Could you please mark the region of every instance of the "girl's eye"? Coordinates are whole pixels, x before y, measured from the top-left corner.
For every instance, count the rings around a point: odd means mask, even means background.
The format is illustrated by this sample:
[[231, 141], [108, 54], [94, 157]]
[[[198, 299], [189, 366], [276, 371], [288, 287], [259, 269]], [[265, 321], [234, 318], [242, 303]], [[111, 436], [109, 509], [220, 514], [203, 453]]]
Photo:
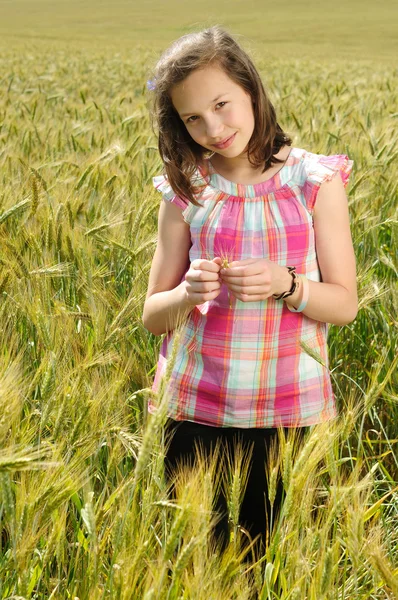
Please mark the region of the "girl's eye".
[[[194, 121], [192, 120], [197, 120], [198, 117], [194, 115], [194, 116], [189, 117], [186, 121], [186, 123], [191, 123]], [[226, 101], [222, 101], [216, 104], [217, 107], [223, 108], [224, 105], [228, 103]]]

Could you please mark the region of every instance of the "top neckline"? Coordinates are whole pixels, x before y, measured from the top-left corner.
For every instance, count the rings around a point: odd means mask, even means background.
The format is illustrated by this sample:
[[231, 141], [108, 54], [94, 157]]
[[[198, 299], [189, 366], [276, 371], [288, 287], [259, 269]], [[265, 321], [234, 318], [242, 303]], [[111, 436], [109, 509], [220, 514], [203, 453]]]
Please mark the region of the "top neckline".
[[291, 165], [294, 154], [295, 148], [291, 147], [289, 154], [279, 170], [271, 177], [265, 181], [253, 184], [243, 184], [230, 181], [217, 172], [208, 158], [207, 161], [209, 175], [202, 174], [207, 182], [213, 187], [226, 193], [233, 196], [245, 198], [250, 198], [257, 197], [278, 189], [286, 185], [286, 181], [281, 181], [281, 174]]

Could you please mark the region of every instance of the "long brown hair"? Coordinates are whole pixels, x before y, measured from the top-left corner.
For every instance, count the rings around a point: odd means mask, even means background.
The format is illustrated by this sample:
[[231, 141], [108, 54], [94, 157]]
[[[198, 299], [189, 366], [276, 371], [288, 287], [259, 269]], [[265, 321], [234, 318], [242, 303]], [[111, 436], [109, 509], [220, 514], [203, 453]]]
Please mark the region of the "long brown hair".
[[185, 35], [176, 40], [161, 56], [148, 83], [151, 90], [149, 106], [152, 128], [158, 131], [158, 144], [159, 152], [164, 164], [166, 177], [174, 192], [197, 206], [201, 206], [194, 197], [202, 190], [193, 184], [192, 178], [198, 166], [209, 151], [195, 142], [188, 132], [172, 103], [171, 93], [172, 87], [181, 82], [195, 70], [211, 65], [221, 67], [228, 76], [250, 94], [253, 104], [255, 128], [247, 148], [249, 162], [256, 168], [263, 166], [262, 173], [274, 164], [285, 162], [274, 157], [284, 145], [291, 146], [292, 140], [277, 123], [275, 110], [266, 93], [259, 75], [251, 59], [228, 32], [217, 25], [198, 32]]

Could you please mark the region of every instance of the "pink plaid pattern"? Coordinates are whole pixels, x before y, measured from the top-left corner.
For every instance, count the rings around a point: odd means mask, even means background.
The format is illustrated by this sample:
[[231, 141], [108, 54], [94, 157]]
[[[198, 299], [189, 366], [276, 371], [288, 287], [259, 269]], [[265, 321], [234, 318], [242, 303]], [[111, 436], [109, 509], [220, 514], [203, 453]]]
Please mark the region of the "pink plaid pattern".
[[[300, 313], [290, 312], [283, 301], [271, 298], [256, 302], [243, 302], [231, 296], [232, 308], [226, 285], [215, 300], [196, 306], [183, 324], [175, 362], [168, 384], [168, 415], [175, 420], [186, 420], [213, 426], [250, 428], [309, 426], [335, 417], [337, 413], [328, 365], [327, 338], [328, 324], [316, 321]], [[184, 220], [190, 225], [192, 245], [189, 252], [189, 260], [227, 255], [230, 261], [251, 258], [266, 258], [281, 265], [295, 265], [298, 273], [302, 273], [315, 282], [322, 279], [316, 257], [312, 215], [320, 185], [340, 172], [343, 183], [347, 185], [353, 162], [345, 155], [328, 156], [311, 153], [299, 148], [292, 148], [289, 157], [276, 175], [264, 182], [252, 185], [236, 184], [222, 177], [211, 168], [208, 176], [197, 169], [195, 182], [207, 185], [199, 196], [200, 208], [175, 195], [164, 176], [153, 177], [154, 185], [162, 194], [164, 200], [173, 202], [181, 208]], [[158, 392], [160, 382], [165, 373], [175, 331], [164, 336], [152, 389]], [[156, 402], [151, 400], [148, 407], [150, 412], [156, 411]]]

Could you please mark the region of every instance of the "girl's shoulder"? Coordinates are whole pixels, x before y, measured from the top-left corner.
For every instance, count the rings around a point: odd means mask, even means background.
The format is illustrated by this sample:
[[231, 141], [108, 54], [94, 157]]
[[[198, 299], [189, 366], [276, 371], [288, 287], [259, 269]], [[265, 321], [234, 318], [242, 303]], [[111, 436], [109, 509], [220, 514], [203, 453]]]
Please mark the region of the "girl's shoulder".
[[[162, 198], [167, 201], [175, 204], [184, 210], [190, 207], [192, 205], [188, 200], [177, 195], [171, 186], [167, 178], [164, 174], [159, 174], [152, 178], [153, 185], [157, 191], [158, 191], [162, 194]], [[207, 186], [207, 182], [206, 178], [207, 174], [206, 168], [198, 165], [191, 179], [193, 185], [198, 187], [202, 191]], [[194, 195], [198, 198], [202, 196], [202, 192]]]
[[320, 186], [326, 181], [330, 181], [339, 172], [344, 186], [347, 186], [353, 167], [354, 161], [345, 154], [337, 154], [327, 155], [311, 152], [307, 150], [301, 149], [301, 167], [299, 170], [299, 184], [302, 191], [302, 198], [308, 211], [312, 216]]
[[340, 172], [344, 185], [347, 185], [353, 166], [354, 161], [345, 154], [338, 154], [326, 155], [319, 153], [311, 152], [305, 149], [297, 149], [301, 156], [302, 174], [307, 181], [313, 184], [319, 186], [325, 181], [332, 179], [338, 171]]

